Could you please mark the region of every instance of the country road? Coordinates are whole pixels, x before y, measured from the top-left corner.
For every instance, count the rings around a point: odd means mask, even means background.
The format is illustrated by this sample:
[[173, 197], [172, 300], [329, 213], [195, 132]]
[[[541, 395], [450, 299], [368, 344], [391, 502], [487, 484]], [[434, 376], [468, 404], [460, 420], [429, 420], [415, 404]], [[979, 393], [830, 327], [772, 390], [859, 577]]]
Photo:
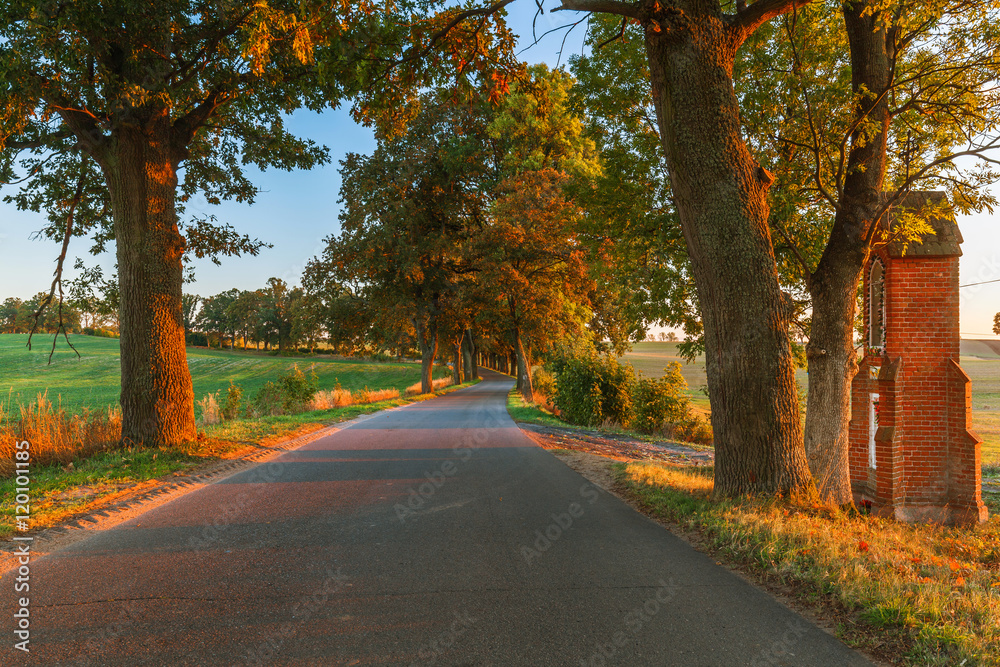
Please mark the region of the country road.
[[507, 665], [511, 666], [610, 665], [868, 665], [863, 657], [585, 479], [525, 437], [507, 415], [504, 402], [512, 380], [486, 371], [483, 383], [442, 397], [380, 413], [262, 464], [200, 488], [109, 530], [91, 530], [93, 535], [30, 563], [30, 655], [15, 650], [16, 569], [0, 577], [0, 665]]

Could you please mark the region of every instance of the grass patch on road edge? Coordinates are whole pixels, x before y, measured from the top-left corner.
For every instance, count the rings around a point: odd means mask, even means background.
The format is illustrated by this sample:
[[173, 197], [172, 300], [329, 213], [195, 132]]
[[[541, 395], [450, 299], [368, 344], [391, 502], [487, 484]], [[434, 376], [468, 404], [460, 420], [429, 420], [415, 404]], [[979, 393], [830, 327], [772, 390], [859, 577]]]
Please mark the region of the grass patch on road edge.
[[[30, 506], [30, 529], [35, 530], [53, 526], [74, 515], [86, 512], [134, 491], [138, 487], [153, 487], [160, 478], [226, 459], [236, 458], [252, 450], [275, 445], [294, 437], [363, 415], [402, 405], [430, 399], [476, 384], [479, 380], [451, 386], [433, 393], [379, 402], [290, 415], [234, 420], [207, 427], [199, 441], [177, 448], [127, 448], [101, 452], [65, 466], [59, 464], [31, 467], [29, 488]], [[17, 477], [0, 479], [0, 538], [5, 538], [15, 531]]]
[[711, 501], [711, 469], [685, 469], [641, 462], [612, 464], [613, 475], [625, 491], [648, 514], [694, 533], [709, 551], [772, 584], [791, 588], [802, 602], [839, 610], [838, 635], [845, 641], [897, 663], [911, 665], [1000, 665], [1000, 520], [994, 516], [986, 525], [971, 529], [908, 524], [867, 516], [853, 517], [822, 507], [801, 507], [775, 501], [743, 500]]
[[507, 398], [507, 409], [512, 419], [516, 422], [563, 428], [580, 428], [564, 422], [550, 412], [535, 404], [526, 402], [519, 391], [512, 389]]

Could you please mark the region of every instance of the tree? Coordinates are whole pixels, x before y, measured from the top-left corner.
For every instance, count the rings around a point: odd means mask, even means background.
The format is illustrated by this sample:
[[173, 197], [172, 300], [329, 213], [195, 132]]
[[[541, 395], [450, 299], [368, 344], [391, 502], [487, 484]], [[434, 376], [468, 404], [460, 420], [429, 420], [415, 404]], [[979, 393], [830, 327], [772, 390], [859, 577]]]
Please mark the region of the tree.
[[300, 287], [295, 287], [291, 292], [290, 314], [292, 322], [290, 337], [294, 344], [306, 342], [311, 354], [322, 336], [321, 322], [322, 318], [322, 306], [320, 300], [314, 295], [308, 293]]
[[701, 338], [702, 329], [688, 255], [670, 189], [668, 171], [663, 152], [649, 82], [649, 64], [643, 45], [643, 32], [639, 25], [624, 25], [611, 15], [594, 15], [588, 25], [589, 54], [570, 57], [571, 69], [578, 82], [571, 91], [574, 108], [586, 121], [587, 136], [595, 141], [603, 168], [591, 187], [573, 193], [587, 212], [581, 238], [588, 250], [598, 287], [593, 301], [597, 315], [610, 308], [618, 309], [617, 320], [626, 326], [617, 332], [607, 326], [599, 327], [621, 354], [630, 340], [639, 340], [648, 323], [683, 328], [692, 342]]
[[571, 332], [581, 332], [589, 318], [587, 293], [590, 286], [583, 254], [575, 242], [575, 230], [580, 210], [565, 195], [566, 174], [550, 168], [527, 172], [505, 181], [503, 194], [494, 207], [488, 232], [483, 236], [494, 250], [483, 262], [481, 280], [488, 294], [495, 294], [499, 304], [498, 312], [502, 327], [510, 331], [510, 342], [515, 355], [518, 386], [526, 401], [534, 400], [528, 343], [533, 341], [538, 347], [547, 346]]
[[293, 323], [292, 318], [292, 294], [286, 282], [276, 277], [270, 277], [267, 282], [267, 287], [261, 291], [261, 305], [258, 318], [258, 333], [265, 342], [265, 348], [272, 344], [277, 343], [279, 353], [283, 353], [292, 342]]
[[439, 337], [446, 300], [458, 289], [462, 276], [472, 272], [462, 251], [470, 227], [481, 214], [481, 199], [469, 180], [482, 167], [465, 158], [469, 142], [456, 130], [477, 124], [473, 106], [453, 103], [450, 95], [431, 91], [422, 96], [422, 108], [404, 134], [393, 137], [380, 134], [377, 148], [371, 156], [349, 155], [342, 163], [341, 201], [346, 205], [341, 215], [342, 233], [328, 238], [322, 257], [311, 262], [302, 281], [312, 289], [331, 290], [316, 285], [358, 283], [358, 293], [369, 311], [404, 312], [413, 329], [421, 353], [423, 393], [432, 391], [432, 366], [438, 353]]
[[760, 0], [749, 5], [737, 4], [733, 13], [725, 13], [720, 3], [683, 0], [645, 4], [603, 0], [563, 0], [561, 9], [610, 13], [639, 23], [643, 29], [658, 129], [679, 221], [690, 258], [705, 333], [706, 365], [716, 449], [715, 494], [721, 496], [761, 493], [814, 494], [803, 445], [789, 333], [791, 309], [780, 288], [768, 224], [769, 212], [767, 193], [773, 178], [753, 157], [743, 137], [732, 74], [739, 48], [759, 27], [771, 19], [804, 4], [806, 0]]
[[18, 318], [19, 314], [22, 310], [23, 303], [21, 299], [14, 297], [8, 297], [0, 306], [0, 325], [3, 333], [18, 333]]
[[[490, 113], [488, 132], [494, 169], [480, 174], [479, 190], [486, 192], [491, 202], [486, 222], [478, 231], [472, 244], [480, 287], [496, 305], [501, 327], [510, 332], [510, 343], [516, 358], [517, 387], [527, 401], [533, 400], [530, 347], [543, 350], [570, 332], [578, 333], [591, 318], [590, 299], [592, 285], [578, 238], [584, 211], [573, 201], [572, 192], [586, 189], [601, 171], [593, 142], [584, 136], [583, 123], [569, 105], [569, 92], [574, 80], [564, 72], [537, 66], [529, 69], [529, 80], [517, 83], [499, 106]], [[479, 161], [488, 162], [485, 154]]]
[[993, 333], [1000, 336], [1000, 313], [997, 313], [994, 318]]
[[[241, 166], [307, 168], [326, 161], [327, 150], [291, 135], [284, 127], [284, 115], [304, 106], [318, 111], [362, 91], [358, 117], [385, 99], [411, 101], [413, 89], [447, 71], [473, 71], [509, 55], [510, 35], [488, 14], [452, 10], [435, 1], [397, 3], [390, 14], [368, 0], [330, 5], [326, 2], [273, 0], [248, 4], [194, 0], [148, 3], [83, 1], [68, 3], [11, 2], [0, 7], [0, 67], [4, 72], [4, 100], [0, 115], [0, 182], [11, 183], [18, 167], [26, 174], [21, 192], [11, 198], [22, 208], [50, 213], [45, 235], [64, 242], [57, 273], [61, 271], [69, 238], [91, 233], [98, 249], [115, 242], [121, 296], [122, 440], [150, 444], [175, 444], [195, 439], [193, 391], [186, 363], [182, 314], [182, 258], [186, 251], [200, 256], [257, 252], [263, 245], [208, 217], [181, 219], [186, 201], [199, 192], [212, 204], [224, 199], [252, 201], [256, 193]], [[409, 104], [395, 104], [384, 116], [385, 126], [401, 123]]]

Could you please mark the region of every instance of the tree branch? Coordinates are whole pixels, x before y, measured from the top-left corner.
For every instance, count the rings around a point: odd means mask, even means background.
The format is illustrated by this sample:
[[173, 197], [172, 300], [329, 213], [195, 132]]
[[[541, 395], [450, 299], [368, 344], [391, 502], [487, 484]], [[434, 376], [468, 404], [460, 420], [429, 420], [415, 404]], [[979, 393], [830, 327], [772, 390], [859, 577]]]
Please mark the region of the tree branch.
[[786, 242], [802, 267], [805, 277], [807, 286], [811, 283], [812, 277], [812, 272], [807, 262], [801, 253], [797, 245], [792, 240], [778, 219], [774, 217], [773, 221], [775, 226]]
[[71, 129], [65, 128], [43, 136], [37, 139], [21, 141], [9, 141], [4, 144], [4, 148], [18, 151], [28, 149], [42, 148], [49, 147], [52, 143], [75, 136]]
[[616, 0], [562, 0], [562, 4], [552, 11], [563, 11], [567, 10], [574, 11], [605, 13], [640, 19], [643, 12], [640, 3], [629, 3]]
[[226, 101], [226, 94], [221, 88], [215, 88], [208, 94], [204, 100], [187, 113], [174, 121], [172, 129], [171, 142], [172, 151], [177, 162], [186, 156], [188, 146], [201, 126], [209, 119], [219, 106]]
[[62, 308], [64, 297], [62, 286], [62, 279], [63, 269], [73, 228], [75, 212], [77, 206], [81, 200], [86, 179], [86, 169], [87, 159], [85, 156], [81, 162], [80, 174], [74, 195], [69, 205], [67, 214], [66, 229], [60, 254], [57, 261], [57, 266], [48, 296], [42, 300], [37, 311], [35, 312], [33, 325], [27, 341], [27, 348], [31, 350], [31, 338], [37, 330], [40, 318], [47, 306], [52, 302], [57, 286], [59, 291], [58, 310], [59, 318], [48, 360], [50, 365], [55, 351], [58, 335], [61, 330], [69, 346], [79, 357], [81, 356], [69, 339], [64, 325]]
[[758, 0], [752, 4], [739, 10], [732, 19], [730, 28], [736, 35], [737, 45], [741, 44], [759, 27], [764, 23], [775, 17], [809, 4], [810, 0]]

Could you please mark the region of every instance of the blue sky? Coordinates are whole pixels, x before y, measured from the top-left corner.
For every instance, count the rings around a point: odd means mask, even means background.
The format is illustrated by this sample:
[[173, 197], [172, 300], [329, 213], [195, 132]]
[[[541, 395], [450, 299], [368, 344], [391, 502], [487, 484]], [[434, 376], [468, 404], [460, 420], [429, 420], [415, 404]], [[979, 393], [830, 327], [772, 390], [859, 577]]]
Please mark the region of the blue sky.
[[[274, 244], [257, 257], [225, 258], [220, 268], [208, 261], [196, 261], [196, 283], [186, 286], [186, 291], [208, 296], [231, 288], [257, 289], [272, 275], [296, 285], [306, 263], [323, 249], [322, 238], [338, 230], [339, 161], [349, 152], [368, 153], [375, 147], [371, 131], [351, 121], [347, 106], [321, 115], [299, 111], [288, 122], [289, 129], [331, 148], [331, 164], [310, 171], [249, 173], [262, 190], [253, 207], [231, 203], [203, 209], [248, 235]], [[59, 248], [49, 240], [30, 240], [31, 233], [43, 226], [42, 217], [17, 211], [13, 206], [0, 204], [0, 300], [9, 296], [27, 297], [49, 288]], [[958, 221], [965, 239], [961, 268], [961, 284], [1000, 279], [1000, 237], [992, 215], [960, 216]], [[962, 289], [961, 331], [964, 337], [991, 337], [993, 315], [1000, 310], [1000, 282]], [[519, 0], [511, 5], [509, 24], [521, 37], [522, 59], [556, 65], [563, 32], [546, 36], [539, 44], [531, 46], [531, 26], [536, 4]], [[110, 274], [115, 261], [109, 256], [94, 258], [87, 253], [90, 244], [85, 240], [76, 240], [70, 249], [69, 266], [76, 255], [91, 263], [99, 261]], [[555, 12], [538, 17], [537, 33], [577, 20], [580, 15], [570, 12]], [[582, 49], [583, 26], [577, 27], [567, 41], [561, 62]]]

